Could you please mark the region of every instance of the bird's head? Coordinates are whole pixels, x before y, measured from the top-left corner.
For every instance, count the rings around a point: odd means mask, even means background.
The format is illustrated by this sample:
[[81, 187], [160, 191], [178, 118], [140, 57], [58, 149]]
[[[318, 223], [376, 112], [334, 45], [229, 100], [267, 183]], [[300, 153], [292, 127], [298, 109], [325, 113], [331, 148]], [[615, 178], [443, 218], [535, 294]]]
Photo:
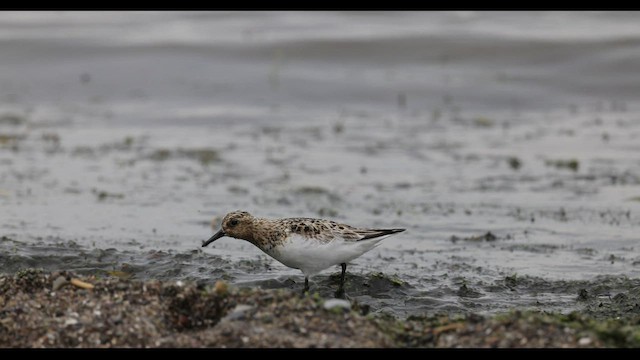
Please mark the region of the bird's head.
[[225, 236], [251, 241], [253, 239], [252, 230], [252, 226], [254, 219], [252, 215], [245, 211], [236, 211], [229, 213], [223, 218], [222, 222], [221, 229], [218, 231], [210, 238], [201, 245], [204, 247], [218, 239]]

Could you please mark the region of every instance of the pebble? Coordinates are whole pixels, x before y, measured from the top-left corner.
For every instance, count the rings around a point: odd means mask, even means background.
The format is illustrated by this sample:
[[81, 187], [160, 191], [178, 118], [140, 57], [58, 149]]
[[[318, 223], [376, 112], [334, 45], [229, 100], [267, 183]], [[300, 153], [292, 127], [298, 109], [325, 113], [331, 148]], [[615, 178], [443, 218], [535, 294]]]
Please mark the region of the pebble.
[[335, 308], [342, 308], [348, 310], [352, 307], [349, 301], [341, 299], [330, 299], [324, 302], [324, 308], [328, 310], [331, 310]]
[[53, 281], [52, 290], [55, 291], [56, 291], [63, 286], [68, 283], [68, 282], [65, 277], [61, 276], [59, 276]]
[[579, 339], [578, 344], [582, 346], [586, 346], [590, 344], [591, 344], [592, 341], [591, 338], [587, 337], [584, 337]]
[[119, 290], [127, 290], [129, 287], [129, 285], [125, 283], [117, 283], [115, 286], [116, 289]]
[[248, 312], [254, 308], [255, 307], [243, 304], [239, 304], [220, 321], [231, 321], [242, 320], [246, 318], [247, 312]]
[[73, 318], [69, 318], [65, 320], [64, 325], [64, 326], [68, 326], [75, 325], [78, 323], [78, 320]]

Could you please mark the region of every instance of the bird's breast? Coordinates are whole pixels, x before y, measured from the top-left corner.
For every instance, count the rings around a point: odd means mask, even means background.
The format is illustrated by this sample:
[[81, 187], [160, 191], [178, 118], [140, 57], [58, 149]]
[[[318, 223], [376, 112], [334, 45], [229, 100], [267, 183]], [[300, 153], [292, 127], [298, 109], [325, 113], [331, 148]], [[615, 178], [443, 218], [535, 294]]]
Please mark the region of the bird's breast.
[[374, 247], [376, 242], [362, 243], [347, 241], [341, 238], [335, 238], [330, 241], [321, 241], [313, 238], [309, 238], [295, 234], [291, 234], [287, 239], [280, 244], [268, 249], [263, 249], [263, 251], [283, 264], [289, 267], [302, 270], [307, 275], [311, 275], [332, 266], [347, 262], [361, 255]]

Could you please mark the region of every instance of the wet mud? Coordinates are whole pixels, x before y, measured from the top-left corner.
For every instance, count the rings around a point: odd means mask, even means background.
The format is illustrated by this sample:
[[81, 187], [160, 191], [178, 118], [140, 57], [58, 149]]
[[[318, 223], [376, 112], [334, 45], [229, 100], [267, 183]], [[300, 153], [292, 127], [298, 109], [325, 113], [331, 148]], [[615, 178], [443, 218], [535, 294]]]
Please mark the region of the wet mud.
[[562, 314], [533, 311], [513, 311], [489, 317], [471, 313], [466, 315], [412, 316], [406, 319], [368, 314], [369, 308], [360, 303], [326, 298], [317, 293], [300, 295], [286, 289], [237, 288], [221, 280], [211, 285], [179, 281], [139, 280], [85, 276], [68, 271], [47, 273], [36, 269], [25, 269], [12, 276], [0, 275], [0, 347], [88, 347], [92, 348], [133, 347], [365, 347], [554, 347], [637, 347], [640, 343], [639, 316], [601, 319], [579, 312]]

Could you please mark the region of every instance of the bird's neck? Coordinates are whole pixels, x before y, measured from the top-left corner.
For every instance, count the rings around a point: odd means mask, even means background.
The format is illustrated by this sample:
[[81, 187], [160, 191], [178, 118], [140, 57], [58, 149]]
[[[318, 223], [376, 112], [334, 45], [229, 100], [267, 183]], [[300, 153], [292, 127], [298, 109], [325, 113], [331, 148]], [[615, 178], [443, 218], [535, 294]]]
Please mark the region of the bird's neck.
[[261, 218], [255, 218], [250, 227], [247, 227], [247, 231], [243, 234], [242, 239], [250, 242], [262, 250], [267, 252], [275, 246], [282, 242], [283, 238], [287, 234], [283, 234], [277, 225], [274, 220], [272, 220]]

